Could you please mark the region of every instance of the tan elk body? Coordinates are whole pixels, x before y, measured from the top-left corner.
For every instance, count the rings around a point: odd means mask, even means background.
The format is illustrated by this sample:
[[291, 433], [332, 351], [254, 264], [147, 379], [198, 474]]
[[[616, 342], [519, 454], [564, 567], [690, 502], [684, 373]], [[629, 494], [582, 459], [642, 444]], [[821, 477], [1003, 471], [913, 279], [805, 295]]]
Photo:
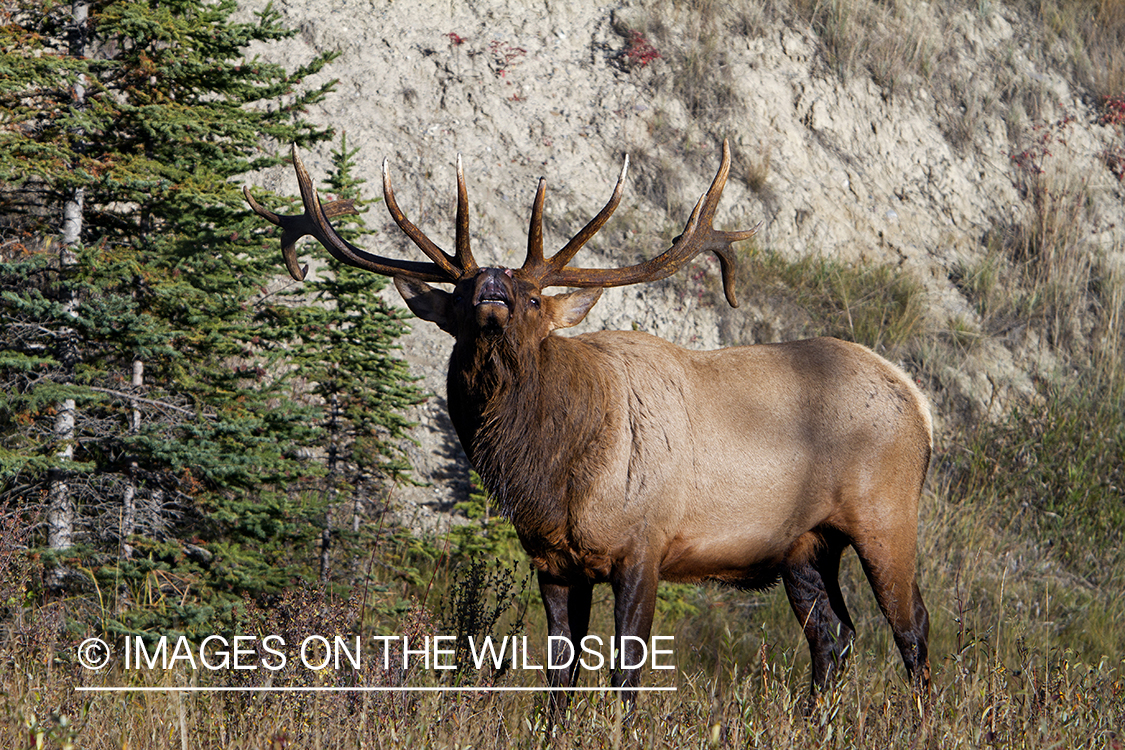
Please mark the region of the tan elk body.
[[[432, 262], [392, 260], [364, 252], [337, 237], [327, 219], [350, 211], [346, 202], [321, 206], [294, 151], [306, 214], [280, 217], [249, 201], [261, 215], [284, 228], [283, 249], [289, 271], [302, 279], [293, 243], [310, 233], [341, 261], [392, 277], [411, 310], [455, 336], [446, 390], [450, 416], [470, 460], [510, 517], [537, 570], [551, 634], [578, 642], [587, 633], [593, 585], [607, 581], [614, 588], [616, 636], [650, 637], [658, 580], [724, 582], [747, 588], [764, 588], [780, 578], [811, 647], [813, 689], [825, 686], [855, 635], [837, 580], [841, 551], [854, 546], [916, 688], [929, 705], [928, 616], [915, 581], [918, 502], [931, 455], [931, 421], [926, 399], [903, 371], [860, 345], [829, 338], [698, 352], [637, 331], [604, 331], [565, 338], [554, 331], [580, 323], [605, 288], [663, 278], [706, 249], [720, 256], [727, 299], [735, 305], [729, 245], [754, 232], [718, 232], [710, 226], [730, 165], [726, 143], [719, 172], [670, 250], [648, 261], [624, 269], [573, 269], [568, 262], [610, 216], [620, 199], [625, 170], [608, 205], [558, 253], [545, 260], [542, 249], [543, 181], [533, 205], [527, 260], [520, 269], [478, 268], [469, 249], [467, 197], [459, 162], [456, 253], [451, 256], [435, 246], [398, 210], [384, 165], [384, 192], [391, 215]], [[550, 673], [552, 686], [571, 686], [577, 663]], [[614, 686], [635, 687], [640, 668], [615, 672]], [[578, 291], [550, 296], [541, 293], [546, 286], [578, 286]], [[635, 663], [635, 641], [621, 645], [628, 662]], [[454, 284], [452, 293], [429, 286], [434, 281]], [[554, 694], [553, 706], [562, 710], [566, 694]]]

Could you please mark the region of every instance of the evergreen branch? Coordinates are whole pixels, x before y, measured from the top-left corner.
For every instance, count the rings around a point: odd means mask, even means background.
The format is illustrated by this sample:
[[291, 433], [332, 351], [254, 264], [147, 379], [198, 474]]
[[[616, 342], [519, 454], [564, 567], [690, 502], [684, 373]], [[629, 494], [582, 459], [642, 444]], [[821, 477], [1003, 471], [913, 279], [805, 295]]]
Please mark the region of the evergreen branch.
[[165, 402], [149, 399], [126, 392], [102, 387], [92, 386], [85, 386], [88, 390], [116, 396], [162, 409], [169, 409], [192, 417], [201, 416], [207, 419], [218, 419], [217, 415], [204, 413], [200, 414], [192, 410], [181, 407]]

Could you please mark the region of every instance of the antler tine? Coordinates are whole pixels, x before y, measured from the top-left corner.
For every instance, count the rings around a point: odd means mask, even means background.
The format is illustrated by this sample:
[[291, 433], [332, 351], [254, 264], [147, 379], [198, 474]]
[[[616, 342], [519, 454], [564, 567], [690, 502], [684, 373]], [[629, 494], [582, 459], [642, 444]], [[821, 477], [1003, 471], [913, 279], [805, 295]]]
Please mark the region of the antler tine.
[[297, 240], [309, 232], [302, 231], [295, 236], [286, 220], [298, 218], [279, 215], [267, 209], [257, 202], [251, 193], [248, 185], [243, 185], [243, 191], [244, 197], [254, 212], [274, 225], [282, 227], [283, 231], [281, 239], [283, 260], [292, 278], [298, 281], [303, 281], [307, 274], [308, 266], [300, 266], [295, 249], [295, 244]]
[[657, 257], [629, 267], [613, 269], [559, 268], [542, 280], [541, 286], [604, 287], [620, 286], [662, 279], [672, 274], [692, 258], [704, 250], [713, 252], [719, 257], [725, 295], [731, 307], [737, 307], [733, 279], [734, 260], [731, 243], [752, 237], [758, 230], [760, 224], [749, 230], [725, 232], [715, 230], [712, 225], [714, 214], [723, 192], [730, 168], [730, 151], [728, 142], [724, 140], [721, 165], [709, 189], [698, 201], [682, 234], [674, 239], [672, 247]]
[[550, 259], [549, 263], [553, 271], [562, 270], [573, 257], [601, 228], [608, 220], [620, 203], [623, 193], [629, 162], [628, 154], [626, 156], [618, 180], [610, 199], [600, 212], [579, 232], [570, 239], [565, 246]]
[[[257, 202], [251, 193], [248, 185], [244, 185], [243, 194], [249, 205], [256, 213], [275, 225], [283, 227], [283, 233], [281, 238], [283, 259], [290, 274], [296, 281], [304, 281], [309, 266], [300, 266], [297, 257], [295, 247], [297, 240], [311, 232], [302, 228], [305, 224], [299, 220], [305, 217], [281, 216], [267, 209]], [[345, 215], [357, 214], [353, 199], [333, 201], [322, 206], [323, 213], [329, 218]]]
[[[467, 208], [462, 219], [461, 196], [464, 181], [459, 178], [459, 190], [457, 228], [457, 257], [450, 256], [437, 246], [408, 219], [398, 205], [394, 195], [390, 177], [388, 159], [383, 160], [383, 178], [384, 200], [393, 219], [403, 232], [437, 265], [454, 279], [460, 278], [463, 270], [457, 267], [461, 254], [463, 240], [467, 251], [468, 233], [467, 235]], [[462, 232], [462, 223], [466, 224], [466, 231]]]
[[[331, 226], [329, 219], [342, 215], [355, 214], [354, 202], [350, 200], [335, 201], [325, 205], [321, 204], [295, 145], [291, 151], [305, 213], [299, 215], [279, 215], [261, 206], [251, 195], [248, 187], [244, 187], [244, 195], [253, 210], [268, 221], [282, 228], [282, 253], [287, 268], [293, 278], [299, 281], [304, 280], [308, 267], [299, 267], [295, 244], [303, 236], [310, 235], [317, 239], [335, 258], [352, 266], [384, 275], [413, 277], [421, 280], [439, 282], [451, 280], [450, 273], [434, 263], [397, 260], [371, 254], [356, 247], [339, 236]], [[456, 279], [459, 274], [452, 274], [452, 280]]]
[[477, 266], [470, 249], [469, 218], [467, 191], [464, 176], [461, 155], [457, 153], [457, 190], [458, 194], [456, 219], [455, 256], [455, 262], [462, 274], [476, 270]]
[[542, 272], [544, 265], [543, 215], [546, 187], [546, 178], [540, 178], [533, 204], [529, 228], [527, 253], [523, 268], [535, 272]]

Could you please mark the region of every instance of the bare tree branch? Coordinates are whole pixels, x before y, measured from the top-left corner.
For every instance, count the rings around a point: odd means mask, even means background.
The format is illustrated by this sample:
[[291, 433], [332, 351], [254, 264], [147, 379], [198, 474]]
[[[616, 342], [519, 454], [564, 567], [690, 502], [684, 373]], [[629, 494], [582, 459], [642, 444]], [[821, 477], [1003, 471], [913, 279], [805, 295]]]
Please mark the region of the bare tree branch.
[[192, 417], [201, 416], [207, 419], [217, 419], [216, 415], [212, 414], [199, 414], [192, 410], [165, 402], [144, 398], [132, 393], [102, 387], [92, 386], [87, 386], [88, 390], [115, 396], [151, 406], [160, 409], [167, 409], [181, 413]]

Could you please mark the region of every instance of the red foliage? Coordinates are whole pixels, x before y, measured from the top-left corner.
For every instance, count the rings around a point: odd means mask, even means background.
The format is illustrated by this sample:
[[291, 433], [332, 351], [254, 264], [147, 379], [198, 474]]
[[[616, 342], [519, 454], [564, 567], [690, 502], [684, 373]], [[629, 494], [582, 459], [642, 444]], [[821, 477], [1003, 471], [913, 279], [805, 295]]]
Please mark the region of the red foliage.
[[498, 74], [503, 76], [505, 70], [517, 64], [527, 53], [526, 49], [514, 46], [509, 43], [498, 40], [492, 40], [489, 45], [489, 50], [498, 68]]
[[[1098, 120], [1098, 124], [1119, 128], [1125, 137], [1125, 93], [1114, 96], [1107, 96], [1103, 98], [1103, 110]], [[1116, 144], [1105, 149], [1102, 153], [1102, 159], [1109, 171], [1120, 181], [1125, 181], [1125, 144]]]
[[1041, 123], [1032, 127], [1033, 139], [1031, 145], [1019, 152], [1011, 153], [1010, 157], [1017, 167], [1026, 174], [1038, 175], [1043, 173], [1043, 165], [1045, 158], [1052, 155], [1050, 145], [1056, 141], [1065, 145], [1065, 131], [1076, 118], [1066, 111], [1062, 118], [1052, 123]]
[[624, 56], [631, 66], [638, 67], [643, 67], [658, 58], [662, 57], [661, 53], [646, 39], [642, 32], [635, 30], [630, 30], [628, 44], [624, 52]]
[[1103, 98], [1103, 111], [1099, 119], [1099, 124], [1111, 126], [1125, 126], [1125, 92], [1116, 96], [1107, 96]]

